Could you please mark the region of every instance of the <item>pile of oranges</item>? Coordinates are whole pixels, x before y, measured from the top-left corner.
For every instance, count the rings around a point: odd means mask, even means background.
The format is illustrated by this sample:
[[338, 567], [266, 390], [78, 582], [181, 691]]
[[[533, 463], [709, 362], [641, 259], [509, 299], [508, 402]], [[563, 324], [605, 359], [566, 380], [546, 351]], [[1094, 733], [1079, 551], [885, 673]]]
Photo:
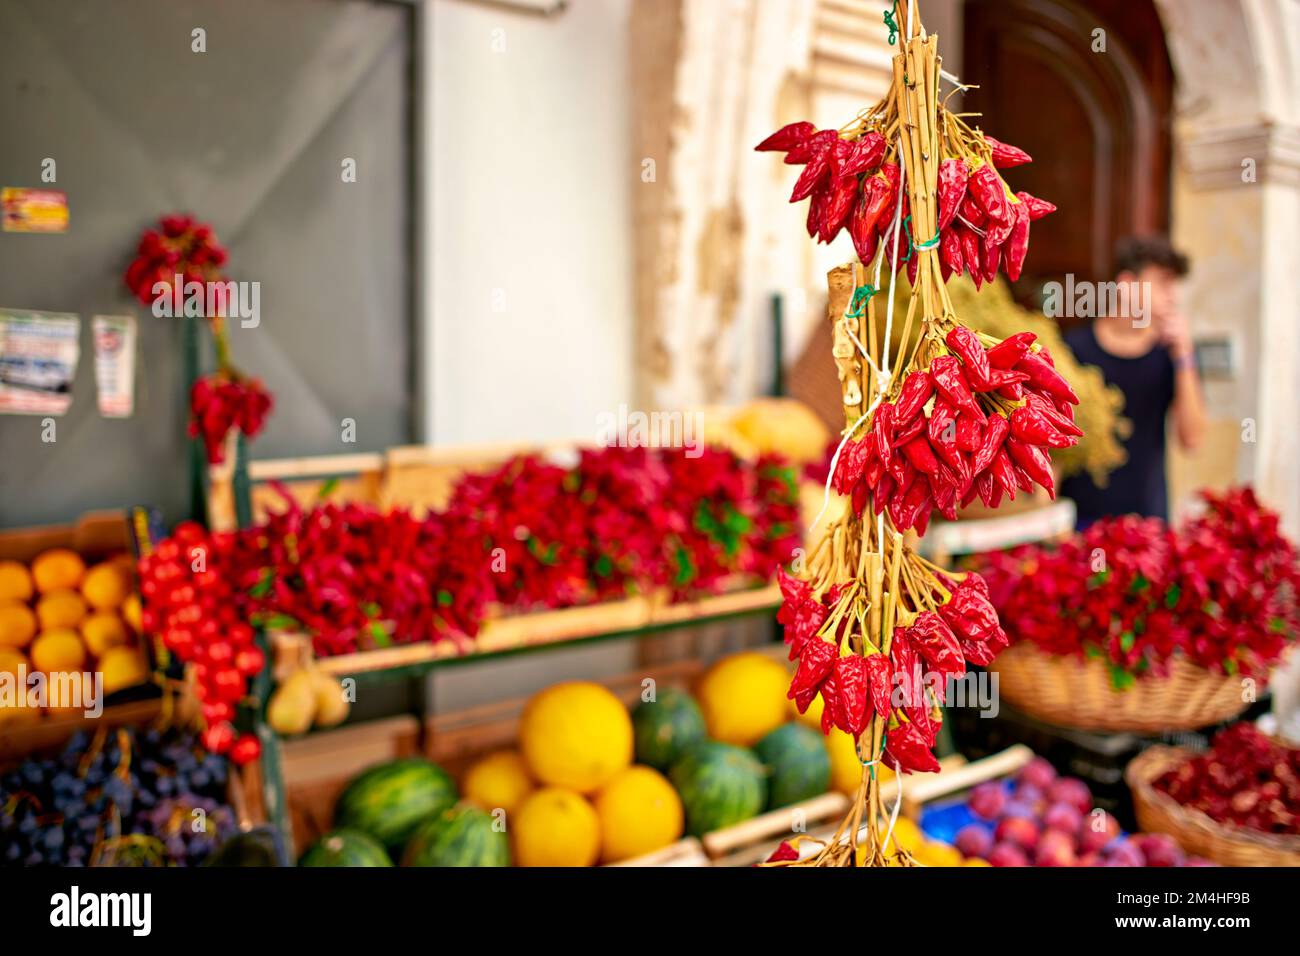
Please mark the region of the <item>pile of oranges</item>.
[[[20, 666], [47, 674], [101, 672], [104, 695], [144, 682], [149, 675], [141, 647], [141, 603], [134, 589], [134, 560], [124, 553], [88, 567], [81, 555], [65, 547], [43, 551], [28, 566], [16, 560], [0, 560], [0, 673], [20, 674]], [[18, 708], [9, 716], [32, 715], [31, 708]]]

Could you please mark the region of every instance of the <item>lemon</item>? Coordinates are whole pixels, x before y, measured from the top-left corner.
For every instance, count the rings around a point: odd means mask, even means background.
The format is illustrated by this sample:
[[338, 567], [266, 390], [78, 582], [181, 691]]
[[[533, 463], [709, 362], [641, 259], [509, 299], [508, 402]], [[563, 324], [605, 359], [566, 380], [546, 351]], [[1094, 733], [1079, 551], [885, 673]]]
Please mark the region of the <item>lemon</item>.
[[37, 631], [37, 617], [26, 604], [15, 602], [0, 603], [0, 647], [11, 647], [18, 648], [25, 647], [32, 639]]
[[78, 587], [85, 572], [85, 564], [81, 557], [75, 552], [65, 548], [55, 548], [43, 552], [32, 562], [31, 571], [37, 591], [43, 594], [54, 591], [73, 589]]
[[532, 775], [544, 784], [590, 793], [600, 788], [620, 770], [632, 763], [634, 747], [631, 720], [621, 701], [603, 686], [591, 682], [573, 681], [555, 685], [536, 694], [527, 704], [521, 718], [519, 740], [521, 753]]
[[27, 568], [22, 563], [11, 560], [2, 560], [0, 564], [0, 601], [16, 601], [25, 602], [30, 601], [33, 594], [33, 582]]
[[530, 794], [520, 806], [510, 827], [513, 835], [516, 865], [527, 867], [581, 867], [594, 865], [599, 857], [601, 830], [600, 821], [594, 808], [582, 795], [572, 790], [556, 787], [547, 787]]
[[139, 594], [133, 593], [127, 596], [120, 609], [122, 617], [135, 633], [139, 634], [143, 632], [142, 619], [142, 606]]
[[131, 580], [128, 574], [119, 566], [111, 562], [105, 562], [95, 566], [87, 572], [81, 584], [81, 592], [87, 603], [96, 610], [114, 610], [120, 607], [131, 592]]
[[143, 683], [149, 676], [142, 654], [133, 647], [120, 646], [108, 649], [98, 661], [98, 668], [103, 676], [103, 693], [108, 694]]
[[60, 590], [47, 593], [36, 604], [36, 612], [42, 630], [69, 628], [76, 628], [87, 614], [86, 604], [78, 592], [70, 590]]
[[821, 727], [821, 720], [824, 709], [824, 700], [819, 692], [810, 703], [806, 712], [802, 714], [799, 713], [796, 702], [792, 700], [788, 701], [790, 717], [795, 720], [820, 731]]
[[112, 611], [97, 611], [84, 618], [80, 625], [80, 631], [88, 649], [95, 656], [101, 656], [111, 648], [130, 643], [130, 635], [123, 621]]
[[36, 669], [48, 673], [63, 671], [78, 671], [83, 668], [86, 660], [86, 652], [80, 636], [73, 630], [65, 628], [45, 630], [38, 636], [31, 647], [31, 662]]
[[931, 867], [956, 867], [963, 865], [963, 858], [960, 852], [948, 844], [932, 840], [923, 842], [913, 853], [917, 861]]
[[18, 674], [19, 668], [27, 664], [27, 658], [21, 651], [11, 647], [0, 645], [0, 674], [6, 673], [14, 675]]
[[989, 867], [992, 865], [985, 860], [977, 857], [971, 857], [964, 860], [961, 865], [965, 867]]
[[605, 862], [615, 862], [640, 856], [670, 845], [682, 836], [684, 824], [683, 808], [679, 796], [666, 778], [649, 766], [635, 765], [619, 772], [596, 796], [594, 803], [601, 827], [601, 859]]
[[508, 819], [535, 787], [522, 756], [514, 750], [502, 750], [488, 754], [471, 766], [464, 776], [462, 787], [464, 798], [490, 812], [498, 808], [505, 810]]
[[747, 747], [755, 743], [770, 731], [788, 719], [786, 695], [790, 681], [787, 669], [776, 660], [758, 652], [743, 652], [726, 657], [712, 665], [700, 680], [696, 696], [703, 712], [710, 737], [722, 742]]
[[[907, 850], [915, 855], [927, 843], [927, 839], [915, 822], [906, 817], [899, 816], [895, 822], [892, 835], [890, 853], [894, 847]], [[888, 830], [888, 820], [881, 823], [880, 834], [882, 840]]]

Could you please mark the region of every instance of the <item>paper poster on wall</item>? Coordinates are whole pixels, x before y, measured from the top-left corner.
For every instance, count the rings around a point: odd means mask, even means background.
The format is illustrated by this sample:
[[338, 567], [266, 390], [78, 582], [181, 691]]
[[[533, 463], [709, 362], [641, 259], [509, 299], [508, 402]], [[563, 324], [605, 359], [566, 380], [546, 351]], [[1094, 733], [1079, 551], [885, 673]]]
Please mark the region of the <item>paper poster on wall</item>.
[[74, 314], [0, 309], [0, 414], [62, 415], [66, 413], [72, 401], [71, 389], [79, 358], [79, 317]]
[[95, 315], [92, 319], [95, 366], [99, 411], [104, 417], [123, 418], [132, 416], [133, 405], [136, 341], [136, 319], [132, 316], [107, 316]]
[[20, 187], [4, 187], [0, 192], [0, 204], [3, 210], [3, 230], [7, 232], [30, 233], [63, 233], [68, 230], [69, 214], [67, 196], [63, 191], [35, 189]]

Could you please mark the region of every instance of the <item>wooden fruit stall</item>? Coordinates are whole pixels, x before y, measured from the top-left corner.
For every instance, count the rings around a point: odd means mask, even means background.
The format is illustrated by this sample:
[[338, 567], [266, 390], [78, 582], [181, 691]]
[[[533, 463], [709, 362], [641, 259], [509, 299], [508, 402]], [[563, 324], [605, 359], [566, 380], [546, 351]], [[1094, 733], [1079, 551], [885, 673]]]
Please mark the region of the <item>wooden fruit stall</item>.
[[[261, 685], [257, 732], [261, 745], [262, 806], [267, 817], [293, 836], [299, 851], [315, 836], [343, 782], [369, 754], [368, 762], [412, 752], [413, 746], [440, 762], [447, 757], [440, 747], [467, 748], [465, 756], [486, 752], [488, 741], [508, 724], [510, 740], [522, 700], [498, 702], [470, 712], [427, 717], [433, 703], [427, 685], [417, 694], [425, 717], [417, 734], [404, 716], [282, 740], [265, 721], [264, 707], [271, 688], [312, 658], [310, 639], [304, 634], [280, 630], [265, 634], [269, 660]], [[209, 467], [206, 501], [209, 527], [216, 532], [249, 525], [284, 507], [287, 495], [305, 508], [323, 500], [361, 502], [381, 509], [404, 508], [417, 517], [445, 506], [457, 480], [468, 472], [490, 468], [515, 455], [529, 453], [559, 461], [573, 460], [579, 447], [570, 442], [542, 446], [514, 444], [454, 448], [400, 447], [385, 452], [260, 461], [248, 461], [241, 442], [233, 442], [225, 463]], [[770, 616], [781, 603], [777, 585], [737, 578], [721, 593], [683, 602], [672, 602], [666, 592], [583, 606], [490, 618], [472, 641], [408, 643], [316, 660], [312, 665], [321, 672], [362, 686], [423, 679], [436, 668], [584, 642], [648, 636], [673, 629], [696, 628], [739, 618]], [[692, 843], [672, 857], [679, 864], [697, 849]], [[699, 669], [699, 661], [686, 661], [680, 667]]]

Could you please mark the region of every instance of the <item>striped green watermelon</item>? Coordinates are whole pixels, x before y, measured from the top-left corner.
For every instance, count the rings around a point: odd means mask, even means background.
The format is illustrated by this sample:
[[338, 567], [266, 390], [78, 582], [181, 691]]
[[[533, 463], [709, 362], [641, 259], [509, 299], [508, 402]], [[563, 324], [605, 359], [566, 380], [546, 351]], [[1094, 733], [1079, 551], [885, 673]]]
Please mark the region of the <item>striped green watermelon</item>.
[[827, 792], [830, 786], [831, 768], [830, 758], [820, 733], [803, 724], [792, 722], [776, 728], [763, 737], [754, 747], [755, 753], [768, 770], [768, 810], [796, 803]]
[[668, 688], [658, 692], [656, 700], [643, 702], [634, 710], [632, 717], [635, 739], [636, 761], [666, 772], [688, 749], [706, 738], [707, 734], [705, 721], [698, 705], [690, 695], [678, 689]]
[[748, 749], [713, 741], [705, 741], [692, 748], [671, 768], [670, 777], [683, 802], [688, 833], [698, 836], [753, 817], [763, 809], [766, 796], [766, 785], [764, 767]]
[[492, 817], [483, 810], [467, 805], [461, 805], [446, 810], [427, 820], [418, 827], [408, 844], [401, 865], [409, 867], [505, 867], [510, 865], [509, 843], [505, 831], [494, 828]]
[[349, 783], [335, 805], [334, 821], [335, 827], [360, 830], [382, 843], [391, 853], [399, 850], [422, 821], [452, 806], [457, 800], [456, 786], [451, 777], [437, 765], [422, 758], [406, 758], [378, 765], [363, 772]]
[[365, 833], [355, 830], [335, 830], [325, 835], [300, 858], [299, 865], [303, 867], [392, 867], [393, 863], [382, 845]]

